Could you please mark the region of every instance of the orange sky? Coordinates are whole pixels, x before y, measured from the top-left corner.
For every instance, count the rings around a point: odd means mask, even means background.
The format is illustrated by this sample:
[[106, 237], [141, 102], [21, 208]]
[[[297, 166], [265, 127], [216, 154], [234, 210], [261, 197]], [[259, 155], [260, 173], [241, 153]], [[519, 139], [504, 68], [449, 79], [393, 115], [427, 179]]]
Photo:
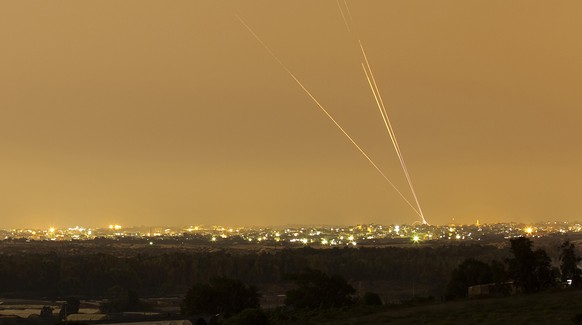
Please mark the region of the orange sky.
[[[346, 139], [236, 19], [240, 15], [368, 153], [411, 201], [412, 197], [362, 71], [354, 35], [345, 28], [336, 1], [149, 1], [43, 1], [7, 0], [0, 3], [0, 228], [36, 226], [179, 225], [210, 223], [237, 225], [396, 223], [411, 223], [420, 219]], [[359, 36], [365, 46], [425, 215], [431, 224], [458, 223], [581, 219], [582, 155], [580, 148], [582, 113], [582, 1], [412, 1], [361, 0], [348, 2]]]

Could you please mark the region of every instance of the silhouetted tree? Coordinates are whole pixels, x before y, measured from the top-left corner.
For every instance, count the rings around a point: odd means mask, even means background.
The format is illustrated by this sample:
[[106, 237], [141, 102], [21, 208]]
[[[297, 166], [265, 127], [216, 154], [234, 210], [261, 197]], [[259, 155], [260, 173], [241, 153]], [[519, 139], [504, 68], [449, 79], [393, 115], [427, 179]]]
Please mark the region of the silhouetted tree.
[[79, 298], [75, 297], [70, 297], [68, 298], [67, 298], [65, 303], [63, 304], [59, 313], [59, 318], [62, 319], [66, 319], [67, 316], [71, 314], [76, 314], [79, 312], [80, 302]]
[[512, 290], [511, 284], [509, 281], [508, 272], [504, 263], [499, 261], [495, 260], [490, 263], [492, 275], [492, 279], [495, 284], [495, 294], [502, 295], [509, 295]]
[[541, 249], [532, 250], [533, 243], [530, 239], [523, 237], [510, 239], [511, 248], [514, 258], [507, 260], [509, 271], [509, 277], [514, 281], [514, 285], [526, 293], [534, 293], [550, 286], [554, 283], [553, 273], [551, 267], [551, 260], [545, 251]]
[[582, 258], [577, 257], [574, 244], [567, 240], [560, 247], [562, 250], [560, 254], [560, 262], [561, 260], [560, 268], [562, 281], [572, 280], [572, 286], [582, 286], [582, 271], [578, 268], [578, 264], [582, 259]]
[[453, 270], [450, 280], [447, 287], [447, 297], [452, 298], [464, 298], [468, 296], [468, 287], [474, 285], [492, 283], [493, 281], [493, 272], [490, 266], [486, 263], [472, 258], [468, 258], [461, 263], [457, 268]]
[[43, 306], [40, 312], [40, 317], [44, 319], [50, 319], [53, 317], [53, 313], [54, 309], [52, 307], [48, 306]]
[[298, 287], [286, 293], [285, 304], [291, 306], [298, 308], [325, 308], [346, 306], [354, 303], [354, 297], [355, 289], [347, 283], [345, 279], [336, 275], [330, 276], [318, 270], [307, 269], [303, 272], [298, 274], [290, 275], [290, 278]]
[[[267, 253], [245, 254], [232, 254], [227, 251], [199, 252], [190, 251], [180, 252], [161, 251], [142, 252], [138, 250], [118, 255], [113, 247], [106, 249], [113, 241], [104, 239], [89, 243], [102, 249], [89, 248], [75, 255], [47, 252], [33, 248], [24, 254], [4, 254], [0, 260], [0, 292], [29, 298], [79, 296], [95, 297], [106, 296], [109, 288], [117, 286], [138, 291], [145, 296], [185, 294], [194, 283], [206, 283], [213, 274], [238, 279], [246, 283], [274, 284], [283, 281], [286, 274], [299, 273], [307, 267], [340, 275], [350, 281], [373, 283], [389, 280], [399, 284], [394, 289], [398, 291], [413, 281], [419, 286], [439, 294], [443, 292], [454, 268], [458, 266], [458, 261], [468, 257], [480, 259], [505, 258], [506, 250], [487, 245], [464, 245], [416, 247], [412, 249], [397, 247], [375, 248], [366, 247], [352, 248], [314, 249], [309, 247], [302, 249], [283, 249]], [[129, 243], [139, 243], [142, 239], [115, 239], [115, 244], [119, 240], [125, 240]], [[32, 241], [29, 245], [45, 245]]]
[[149, 308], [139, 299], [138, 294], [134, 290], [126, 289], [118, 287], [114, 287], [109, 290], [111, 298], [101, 303], [100, 310], [105, 313], [115, 313], [127, 311], [143, 311]]
[[508, 275], [507, 270], [505, 264], [499, 261], [495, 260], [491, 262], [490, 267], [492, 275], [492, 278], [493, 282], [499, 285], [506, 283], [508, 280]]
[[382, 305], [382, 301], [379, 295], [375, 293], [371, 292], [366, 292], [363, 297], [362, 300], [363, 304], [366, 305]]
[[211, 278], [208, 284], [196, 284], [190, 288], [182, 304], [182, 313], [187, 315], [200, 314], [223, 314], [228, 317], [241, 311], [248, 308], [258, 308], [260, 296], [256, 287], [247, 285], [237, 280], [224, 277]]
[[269, 319], [265, 313], [260, 309], [246, 309], [230, 318], [229, 318], [224, 321], [219, 324], [226, 325], [270, 325]]

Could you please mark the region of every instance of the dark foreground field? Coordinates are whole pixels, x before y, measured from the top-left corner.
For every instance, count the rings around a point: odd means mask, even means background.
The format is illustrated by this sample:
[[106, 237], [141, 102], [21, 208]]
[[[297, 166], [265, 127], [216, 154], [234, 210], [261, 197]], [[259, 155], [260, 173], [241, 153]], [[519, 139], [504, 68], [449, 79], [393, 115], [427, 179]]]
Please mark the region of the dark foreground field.
[[529, 295], [523, 295], [499, 298], [467, 300], [442, 303], [430, 303], [408, 306], [382, 306], [376, 307], [362, 306], [347, 310], [334, 310], [315, 312], [308, 314], [298, 315], [297, 319], [277, 322], [281, 324], [438, 324], [536, 324], [582, 324], [582, 291], [568, 291], [555, 291]]

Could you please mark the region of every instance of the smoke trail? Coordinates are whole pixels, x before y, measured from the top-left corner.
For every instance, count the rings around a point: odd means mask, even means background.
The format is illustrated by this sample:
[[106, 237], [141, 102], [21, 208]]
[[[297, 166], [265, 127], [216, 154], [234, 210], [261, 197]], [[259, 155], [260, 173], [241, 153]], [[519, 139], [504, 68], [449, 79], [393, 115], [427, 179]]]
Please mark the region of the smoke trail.
[[336, 0], [337, 4], [343, 20], [346, 27], [349, 33], [351, 30], [348, 22], [345, 15], [344, 14], [342, 7], [340, 3], [340, 0]]
[[311, 93], [299, 80], [261, 39], [248, 25], [240, 16], [236, 15], [240, 22], [280, 65], [291, 77], [312, 100], [336, 126], [349, 140], [370, 163], [382, 176], [414, 211], [418, 215], [423, 218], [421, 213], [415, 208], [381, 170], [368, 155], [355, 141], [320, 103]]
[[406, 178], [421, 216], [423, 224], [427, 224], [426, 218], [425, 219], [410, 176], [403, 156], [398, 143], [396, 139], [395, 134], [377, 85], [369, 62], [361, 41], [358, 40], [362, 53], [366, 63], [366, 67], [364, 67], [364, 72], [379, 109], [392, 142], [399, 159]]
[[[416, 205], [423, 224], [428, 224], [423, 213], [415, 190], [405, 162], [397, 140], [385, 106], [378, 87], [365, 51], [360, 39], [357, 36], [357, 32], [355, 32], [358, 43], [365, 62], [365, 66], [362, 64], [365, 75], [385, 125], [398, 157]], [[352, 29], [356, 29], [353, 26], [353, 21], [347, 0], [343, 0], [349, 17], [352, 24]], [[343, 11], [339, 4], [339, 0], [337, 0], [343, 18], [347, 26], [348, 24], [345, 19]]]
[[351, 12], [350, 8], [349, 10], [349, 4], [348, 6], [347, 0], [343, 0], [344, 4], [345, 4], [346, 10], [347, 11], [350, 22], [353, 22], [353, 18]]
[[384, 103], [381, 96], [377, 85], [371, 69], [370, 65], [363, 47], [360, 41], [360, 47], [366, 63], [370, 76], [372, 83], [370, 84], [372, 91], [376, 93], [378, 101], [381, 106], [382, 115], [386, 125], [387, 129], [396, 151], [410, 188], [422, 218], [425, 225], [426, 223], [414, 188], [406, 165], [401, 151], [398, 143], [396, 139], [394, 131], [386, 110]]

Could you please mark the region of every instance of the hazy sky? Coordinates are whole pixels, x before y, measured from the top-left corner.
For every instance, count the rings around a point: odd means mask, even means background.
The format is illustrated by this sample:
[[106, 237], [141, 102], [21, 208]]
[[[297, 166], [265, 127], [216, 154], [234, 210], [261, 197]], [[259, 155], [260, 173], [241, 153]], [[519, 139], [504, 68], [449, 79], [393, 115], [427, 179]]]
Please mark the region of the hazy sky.
[[[179, 225], [216, 223], [234, 225], [397, 223], [411, 223], [420, 219], [237, 20], [239, 14], [369, 154], [409, 200], [413, 200], [362, 70], [355, 36], [346, 29], [335, 0], [254, 1], [147, 1], [45, 1], [5, 0], [0, 2], [0, 228], [34, 226]], [[425, 215], [430, 223], [458, 223], [581, 219], [582, 157], [582, 25], [580, 1], [472, 1], [348, 0], [356, 29], [366, 49]]]

